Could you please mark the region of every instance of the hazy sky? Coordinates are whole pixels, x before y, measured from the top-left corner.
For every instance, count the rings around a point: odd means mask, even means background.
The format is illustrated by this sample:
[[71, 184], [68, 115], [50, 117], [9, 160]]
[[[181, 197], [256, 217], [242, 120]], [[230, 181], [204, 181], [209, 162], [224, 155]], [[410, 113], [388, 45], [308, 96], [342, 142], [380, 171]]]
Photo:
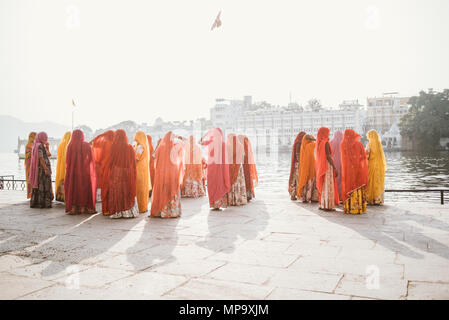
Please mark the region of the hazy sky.
[[[158, 1], [136, 0], [0, 0], [0, 114], [8, 114], [26, 121], [53, 121], [71, 125], [71, 98], [79, 104], [75, 114], [75, 124], [83, 123], [97, 129], [124, 120], [152, 123], [159, 116], [166, 120], [178, 120], [209, 116], [209, 110], [217, 97], [240, 98], [244, 95], [252, 95], [254, 100], [283, 105], [289, 103], [289, 91], [295, 101], [302, 103], [313, 97], [319, 98], [325, 106], [334, 107], [344, 99], [360, 99], [365, 105], [367, 96], [380, 96], [383, 92], [398, 91], [403, 95], [414, 95], [421, 89], [433, 88], [438, 90], [449, 87], [449, 0], [388, 0], [384, 1], [344, 0], [311, 1], [290, 0], [164, 0]], [[222, 25], [219, 29], [209, 30], [220, 9]]]

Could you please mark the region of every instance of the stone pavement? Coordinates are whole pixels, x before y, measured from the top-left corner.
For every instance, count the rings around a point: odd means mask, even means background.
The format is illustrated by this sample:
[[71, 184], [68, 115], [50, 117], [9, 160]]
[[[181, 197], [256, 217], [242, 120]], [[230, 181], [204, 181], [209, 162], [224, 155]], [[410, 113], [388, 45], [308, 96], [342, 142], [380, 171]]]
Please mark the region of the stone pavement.
[[262, 188], [256, 191], [257, 199], [245, 207], [231, 207], [222, 212], [209, 211], [207, 198], [182, 200], [183, 216], [179, 219], [147, 218], [146, 214], [131, 220], [112, 220], [99, 214], [72, 216], [65, 215], [63, 204], [55, 203], [53, 209], [30, 209], [24, 193], [19, 191], [0, 191], [0, 299], [449, 299], [449, 205], [409, 203], [393, 206], [369, 207], [368, 213], [360, 216], [347, 216], [340, 211], [328, 213], [318, 210], [317, 205], [305, 204], [290, 201], [287, 192], [280, 194]]

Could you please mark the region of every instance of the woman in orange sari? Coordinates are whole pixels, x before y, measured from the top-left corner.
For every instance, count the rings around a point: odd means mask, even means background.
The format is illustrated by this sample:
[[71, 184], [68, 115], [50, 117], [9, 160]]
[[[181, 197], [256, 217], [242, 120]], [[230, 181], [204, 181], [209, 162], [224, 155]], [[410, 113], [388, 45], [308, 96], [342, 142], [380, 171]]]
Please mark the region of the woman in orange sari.
[[138, 217], [138, 211], [136, 205], [136, 157], [134, 149], [128, 142], [125, 130], [118, 129], [115, 134], [106, 168], [103, 176], [102, 195], [105, 190], [105, 200], [107, 207], [107, 215], [111, 215], [112, 219], [123, 218], [131, 218]]
[[231, 133], [232, 134], [228, 134], [226, 142], [227, 159], [229, 166], [229, 176], [231, 187], [228, 193], [228, 205], [234, 206], [245, 205], [248, 201], [246, 191], [245, 178], [243, 169], [244, 155], [244, 147], [235, 134]]
[[177, 218], [181, 216], [181, 185], [183, 180], [184, 170], [184, 148], [183, 143], [174, 141], [175, 136], [170, 130], [162, 139], [155, 152], [155, 163], [156, 167], [155, 174], [155, 178], [151, 201], [151, 217], [172, 218]]
[[196, 142], [193, 135], [191, 135], [185, 144], [185, 173], [183, 183], [181, 190], [181, 197], [187, 197], [196, 198], [201, 197], [205, 195], [204, 187], [202, 181], [203, 176], [201, 148]]
[[342, 195], [344, 207], [344, 212], [348, 214], [360, 214], [365, 212], [367, 204], [366, 192], [366, 188], [368, 181], [368, 164], [364, 147], [360, 141], [360, 135], [351, 129], [345, 129], [344, 136], [341, 145], [342, 177]]
[[289, 180], [289, 185], [288, 190], [292, 201], [297, 200], [298, 186], [299, 173], [300, 155], [301, 146], [303, 137], [307, 134], [302, 130], [296, 137], [292, 149], [291, 160], [291, 164]]
[[303, 202], [318, 202], [318, 192], [316, 188], [315, 158], [314, 153], [316, 145], [314, 135], [305, 135], [302, 140], [300, 152], [300, 158], [299, 173], [297, 193], [297, 198]]
[[149, 193], [151, 186], [149, 167], [149, 149], [147, 137], [143, 131], [138, 131], [135, 135], [134, 140], [135, 140], [136, 164], [137, 176], [136, 185], [137, 201], [138, 205], [139, 213], [143, 213], [148, 211]]
[[[154, 156], [154, 148], [152, 142], [152, 138], [148, 133], [147, 137], [149, 150], [149, 166], [150, 174], [151, 186], [155, 185], [154, 184], [154, 178], [155, 172], [154, 159], [153, 154]], [[151, 193], [151, 188], [150, 190], [150, 195]]]
[[108, 181], [108, 177], [107, 175], [109, 171], [107, 169], [110, 164], [111, 154], [111, 149], [114, 138], [114, 131], [109, 130], [94, 138], [94, 139], [91, 143], [96, 165], [97, 189], [97, 194], [99, 188], [100, 194], [100, 199], [97, 199], [97, 201], [101, 200], [103, 214], [107, 214], [108, 211], [107, 206], [107, 201], [105, 201], [105, 191], [103, 187], [104, 183]]
[[318, 192], [319, 204], [319, 208], [323, 210], [335, 210], [335, 205], [339, 204], [338, 188], [336, 178], [338, 176], [338, 172], [334, 164], [332, 157], [332, 150], [329, 143], [329, 138], [330, 130], [325, 127], [321, 127], [318, 131], [317, 135], [316, 156], [316, 160], [315, 164], [316, 168], [316, 184]]
[[56, 175], [55, 184], [55, 201], [65, 202], [64, 184], [66, 171], [66, 154], [68, 145], [71, 139], [72, 133], [69, 131], [64, 134], [64, 135], [59, 145], [58, 144], [57, 155]]
[[30, 199], [32, 194], [32, 188], [30, 182], [30, 178], [29, 180], [31, 162], [32, 150], [34, 142], [36, 136], [36, 132], [31, 132], [29, 135], [27, 144], [25, 148], [25, 159], [24, 161], [26, 178], [27, 188], [27, 199]]
[[244, 135], [239, 135], [238, 137], [240, 142], [244, 147], [244, 153], [243, 168], [245, 181], [245, 185], [247, 197], [248, 202], [255, 197], [255, 188], [258, 184], [258, 177], [256, 167], [255, 160], [251, 144], [248, 137]]

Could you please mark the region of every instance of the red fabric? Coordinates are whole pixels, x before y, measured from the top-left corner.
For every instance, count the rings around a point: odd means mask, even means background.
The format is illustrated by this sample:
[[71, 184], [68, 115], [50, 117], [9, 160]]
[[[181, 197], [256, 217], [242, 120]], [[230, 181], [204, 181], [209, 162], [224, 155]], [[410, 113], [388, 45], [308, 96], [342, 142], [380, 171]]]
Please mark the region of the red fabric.
[[226, 141], [227, 159], [229, 166], [229, 172], [230, 184], [231, 186], [236, 182], [240, 168], [243, 163], [244, 157], [244, 147], [235, 134], [229, 134]]
[[[326, 127], [321, 127], [318, 131], [317, 135], [316, 154], [315, 166], [316, 176], [316, 185], [319, 195], [319, 199], [321, 199], [321, 195], [323, 188], [324, 178], [329, 165], [326, 153], [326, 144], [328, 144], [332, 155], [332, 149], [330, 148], [329, 139], [330, 130]], [[334, 172], [334, 194], [335, 204], [339, 204], [338, 189], [335, 174]]]
[[175, 143], [173, 134], [170, 130], [162, 139], [156, 150], [155, 163], [156, 168], [155, 173], [155, 178], [151, 201], [151, 216], [158, 216], [162, 210], [179, 191], [183, 180], [184, 170], [184, 146], [180, 143]]
[[226, 146], [221, 129], [219, 128], [216, 128], [209, 130], [204, 139], [202, 144], [208, 146], [207, 173], [207, 185], [209, 200], [210, 203], [220, 200], [230, 189], [231, 187], [229, 175], [229, 166], [226, 162]]
[[66, 155], [66, 170], [64, 183], [65, 203], [66, 212], [70, 212], [73, 205], [90, 209], [95, 211], [96, 189], [96, 175], [94, 155], [90, 144], [84, 141], [84, 133], [80, 130], [74, 130], [69, 144], [68, 145]]
[[108, 160], [109, 159], [110, 151], [114, 137], [114, 131], [109, 130], [94, 138], [92, 142], [92, 150], [94, 155], [96, 166], [97, 186], [102, 189], [104, 171]]
[[128, 139], [124, 130], [118, 129], [115, 134], [106, 168], [105, 167], [103, 186], [105, 194], [105, 200], [107, 203], [107, 212], [102, 213], [112, 214], [123, 211], [129, 210], [135, 205], [136, 189], [136, 161], [134, 148], [128, 143]]
[[342, 172], [342, 197], [343, 202], [350, 197], [352, 191], [365, 185], [366, 186], [368, 182], [368, 164], [364, 147], [360, 141], [360, 135], [351, 129], [345, 129], [344, 136], [340, 148], [341, 152]]
[[147, 133], [147, 137], [149, 149], [149, 154], [150, 158], [149, 162], [150, 170], [150, 175], [151, 185], [153, 189], [154, 182], [155, 170], [154, 157], [153, 159], [154, 148], [152, 142], [152, 137], [148, 134]]
[[294, 143], [293, 143], [291, 159], [291, 167], [289, 179], [289, 191], [293, 180], [295, 178], [294, 176], [295, 164], [300, 160], [299, 157], [302, 142], [303, 138], [306, 134], [303, 130], [296, 137]]
[[254, 155], [252, 149], [251, 144], [248, 137], [243, 135], [239, 135], [239, 139], [242, 143], [244, 147], [244, 156], [243, 167], [245, 179], [245, 186], [248, 191], [250, 191], [254, 196], [255, 192], [255, 188], [258, 184], [258, 178], [255, 161]]

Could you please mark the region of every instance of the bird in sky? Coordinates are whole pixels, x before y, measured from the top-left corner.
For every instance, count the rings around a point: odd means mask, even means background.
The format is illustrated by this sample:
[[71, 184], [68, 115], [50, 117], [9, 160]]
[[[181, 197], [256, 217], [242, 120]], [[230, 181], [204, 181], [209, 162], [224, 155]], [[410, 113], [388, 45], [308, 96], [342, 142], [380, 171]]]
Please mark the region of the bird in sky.
[[214, 28], [216, 28], [220, 27], [222, 23], [220, 19], [221, 11], [220, 11], [217, 16], [211, 28], [211, 32]]

